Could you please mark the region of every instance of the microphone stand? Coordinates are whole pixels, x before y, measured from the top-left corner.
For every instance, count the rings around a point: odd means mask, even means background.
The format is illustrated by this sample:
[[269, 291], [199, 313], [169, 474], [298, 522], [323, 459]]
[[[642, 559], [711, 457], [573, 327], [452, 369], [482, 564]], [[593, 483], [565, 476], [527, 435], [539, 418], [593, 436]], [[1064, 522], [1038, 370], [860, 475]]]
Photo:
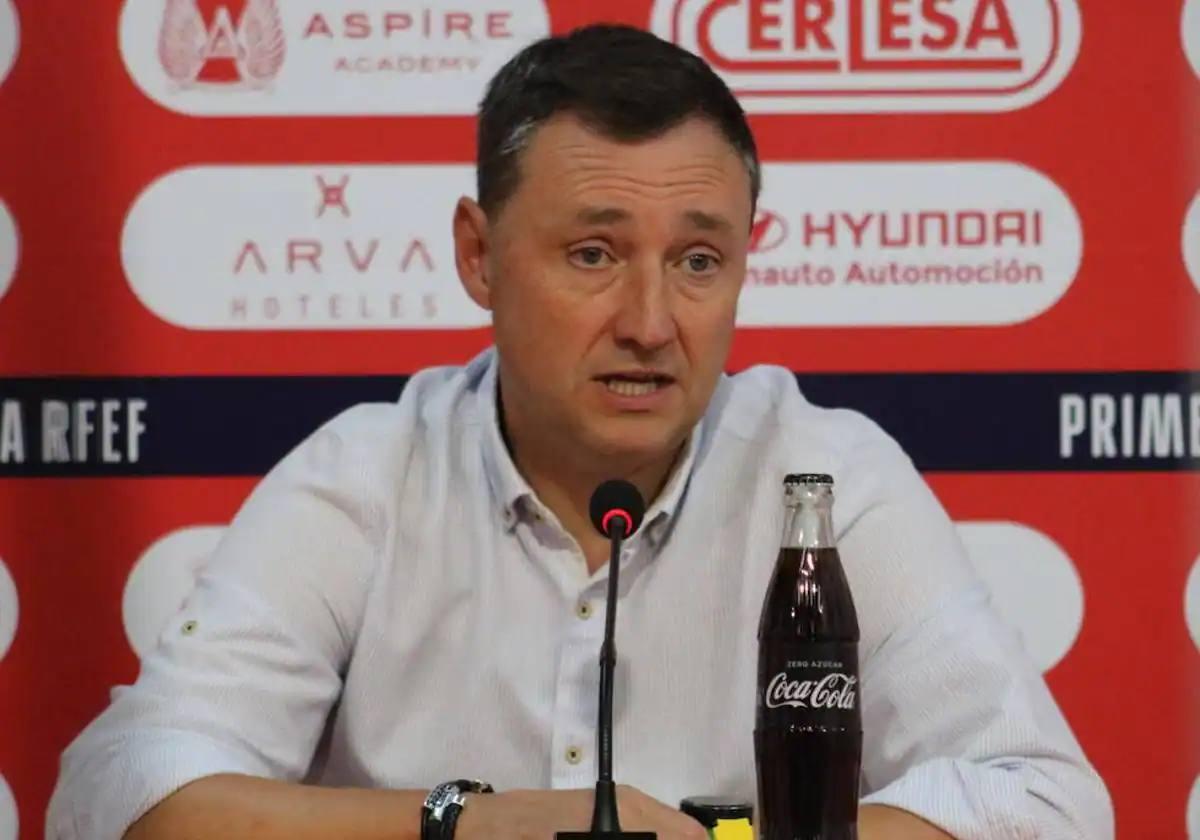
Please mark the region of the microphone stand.
[[616, 790], [612, 772], [613, 725], [612, 721], [613, 689], [616, 654], [614, 638], [621, 547], [628, 521], [622, 516], [614, 516], [610, 539], [610, 557], [604, 640], [600, 652], [600, 687], [597, 735], [598, 772], [591, 829], [583, 832], [556, 832], [556, 840], [658, 840], [654, 832], [623, 832], [619, 823]]

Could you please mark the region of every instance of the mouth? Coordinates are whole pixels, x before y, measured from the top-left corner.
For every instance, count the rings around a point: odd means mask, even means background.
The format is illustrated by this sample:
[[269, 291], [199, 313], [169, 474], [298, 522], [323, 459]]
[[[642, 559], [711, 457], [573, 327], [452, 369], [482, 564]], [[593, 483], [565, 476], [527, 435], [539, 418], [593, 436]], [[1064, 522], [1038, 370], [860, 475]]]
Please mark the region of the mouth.
[[667, 387], [675, 382], [674, 377], [655, 371], [630, 370], [610, 373], [599, 376], [595, 379], [604, 384], [608, 391], [617, 395], [627, 397], [634, 397], [645, 396]]

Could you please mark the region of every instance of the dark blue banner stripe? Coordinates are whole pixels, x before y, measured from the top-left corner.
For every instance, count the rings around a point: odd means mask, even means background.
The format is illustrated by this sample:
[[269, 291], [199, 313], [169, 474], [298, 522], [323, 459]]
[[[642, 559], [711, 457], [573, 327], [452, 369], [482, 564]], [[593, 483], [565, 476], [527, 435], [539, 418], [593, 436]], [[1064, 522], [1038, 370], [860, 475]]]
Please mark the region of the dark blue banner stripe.
[[[813, 403], [859, 409], [895, 436], [924, 471], [1051, 471], [1200, 470], [1200, 371], [1077, 373], [798, 374], [800, 385]], [[329, 418], [356, 402], [396, 400], [406, 381], [406, 376], [280, 376], [276, 377], [35, 378], [0, 380], [0, 477], [107, 476], [250, 476], [263, 474], [292, 447]]]

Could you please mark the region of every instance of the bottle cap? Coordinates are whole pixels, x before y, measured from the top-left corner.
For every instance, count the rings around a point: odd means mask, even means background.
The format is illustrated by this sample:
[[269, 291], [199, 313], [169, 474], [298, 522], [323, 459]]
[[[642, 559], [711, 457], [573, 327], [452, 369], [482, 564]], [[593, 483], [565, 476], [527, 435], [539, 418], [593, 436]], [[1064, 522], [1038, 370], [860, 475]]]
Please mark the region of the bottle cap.
[[784, 484], [812, 484], [833, 485], [833, 479], [831, 475], [827, 474], [805, 473], [795, 473], [785, 475]]
[[753, 805], [738, 797], [726, 796], [693, 796], [682, 799], [679, 810], [695, 819], [707, 828], [715, 828], [719, 820], [746, 820], [753, 823]]

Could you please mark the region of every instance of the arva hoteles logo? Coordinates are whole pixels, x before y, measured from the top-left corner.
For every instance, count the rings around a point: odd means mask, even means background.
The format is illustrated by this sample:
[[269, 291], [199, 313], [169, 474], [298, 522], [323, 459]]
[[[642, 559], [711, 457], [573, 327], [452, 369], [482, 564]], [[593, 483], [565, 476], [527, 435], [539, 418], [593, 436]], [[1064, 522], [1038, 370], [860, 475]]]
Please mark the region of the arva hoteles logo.
[[202, 84], [262, 87], [276, 76], [284, 59], [286, 47], [280, 15], [276, 0], [245, 0], [236, 21], [228, 3], [208, 7], [206, 15], [195, 0], [166, 0], [158, 47], [159, 56], [164, 72], [175, 82], [185, 88]]
[[1081, 28], [1076, 0], [758, 0], [656, 0], [651, 16], [654, 32], [702, 56], [726, 81], [751, 112], [1000, 111], [1023, 107], [1051, 92], [1068, 73], [1078, 52]]
[[356, 0], [352, 3], [309, 0], [126, 0], [120, 23], [120, 49], [131, 76], [142, 92], [166, 108], [194, 115], [249, 115], [472, 114], [488, 79], [522, 46], [550, 32], [544, 0], [479, 0], [451, 7], [432, 0]]
[[330, 330], [473, 328], [488, 324], [488, 314], [469, 299], [455, 275], [450, 220], [457, 198], [474, 190], [471, 166], [201, 166], [172, 171], [150, 185], [130, 207], [122, 236], [121, 261], [133, 291], [148, 309], [167, 322], [191, 329], [297, 329]]

